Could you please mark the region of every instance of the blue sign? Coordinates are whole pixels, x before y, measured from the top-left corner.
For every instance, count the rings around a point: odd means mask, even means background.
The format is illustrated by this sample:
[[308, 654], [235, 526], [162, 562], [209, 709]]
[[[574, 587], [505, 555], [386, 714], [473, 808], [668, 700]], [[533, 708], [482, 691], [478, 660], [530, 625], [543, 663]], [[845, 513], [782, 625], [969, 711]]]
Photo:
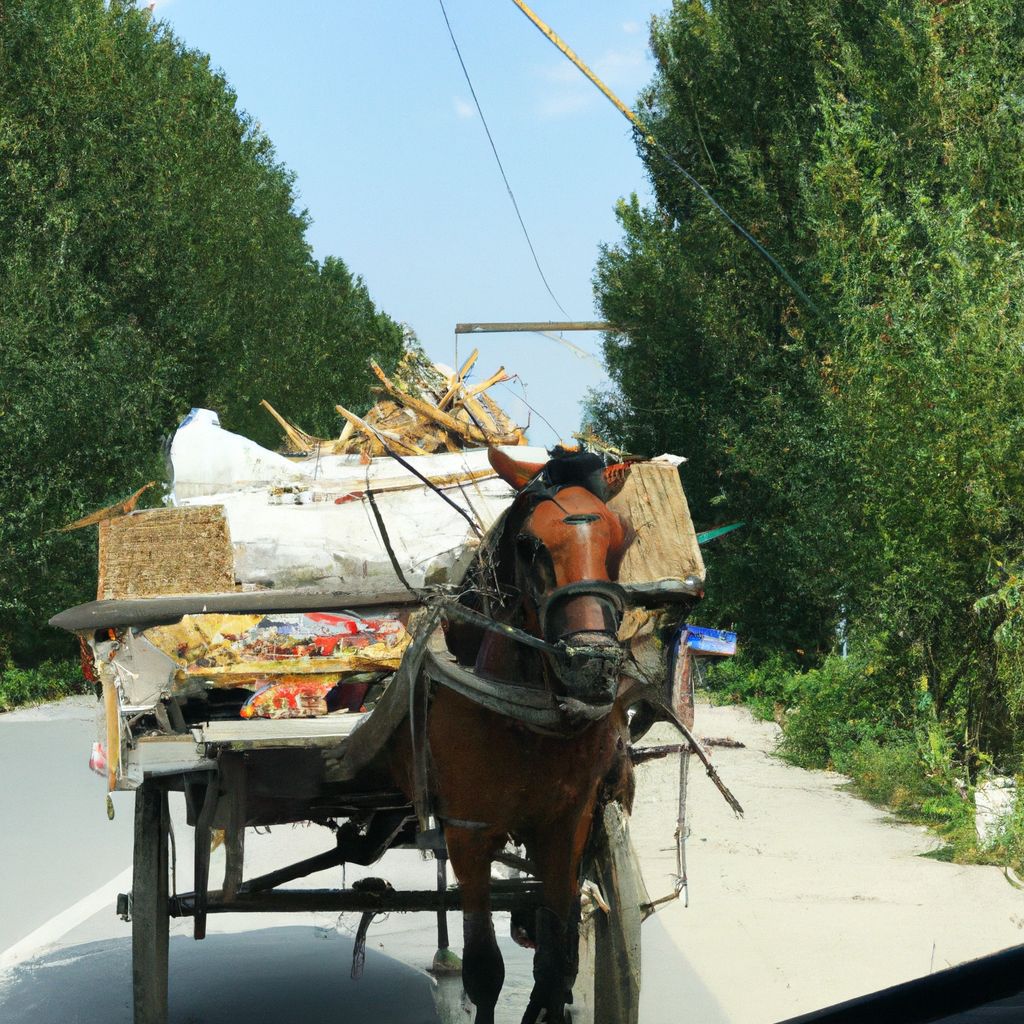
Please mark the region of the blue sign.
[[695, 654], [713, 656], [735, 656], [737, 644], [737, 634], [733, 632], [686, 624], [684, 630], [685, 644], [690, 651]]

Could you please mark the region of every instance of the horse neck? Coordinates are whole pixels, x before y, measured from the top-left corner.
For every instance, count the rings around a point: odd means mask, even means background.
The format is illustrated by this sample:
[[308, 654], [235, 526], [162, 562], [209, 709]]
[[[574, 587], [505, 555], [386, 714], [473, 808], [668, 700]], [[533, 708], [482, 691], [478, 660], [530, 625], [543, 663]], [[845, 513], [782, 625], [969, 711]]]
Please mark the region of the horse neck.
[[[496, 621], [508, 624], [539, 637], [540, 629], [536, 611], [530, 611], [522, 597], [526, 590], [516, 556], [515, 537], [529, 511], [514, 507], [504, 517], [496, 543], [480, 553], [474, 573], [481, 593], [498, 592], [492, 597], [481, 601], [483, 611]], [[500, 633], [480, 630], [474, 667], [479, 671], [493, 678], [510, 680], [520, 684], [544, 685], [546, 678], [544, 662], [537, 652]]]

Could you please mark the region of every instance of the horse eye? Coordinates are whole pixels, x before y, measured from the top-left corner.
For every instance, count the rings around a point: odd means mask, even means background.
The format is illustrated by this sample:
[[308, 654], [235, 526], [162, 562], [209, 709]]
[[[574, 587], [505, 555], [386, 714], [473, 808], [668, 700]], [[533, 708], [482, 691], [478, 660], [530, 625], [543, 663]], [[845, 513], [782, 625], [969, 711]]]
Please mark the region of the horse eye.
[[562, 523], [570, 525], [580, 525], [598, 521], [601, 517], [596, 514], [572, 514], [563, 518]]

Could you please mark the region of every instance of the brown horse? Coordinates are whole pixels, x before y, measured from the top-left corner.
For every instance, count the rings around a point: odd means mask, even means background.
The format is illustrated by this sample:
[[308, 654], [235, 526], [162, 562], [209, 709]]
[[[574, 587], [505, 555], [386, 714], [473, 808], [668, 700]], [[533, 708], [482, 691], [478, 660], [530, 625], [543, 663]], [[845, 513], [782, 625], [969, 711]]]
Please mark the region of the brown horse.
[[[581, 863], [599, 799], [632, 800], [626, 709], [617, 701], [622, 648], [616, 637], [622, 611], [622, 594], [614, 580], [632, 532], [604, 502], [624, 481], [624, 470], [604, 472], [597, 456], [564, 454], [543, 465], [523, 465], [492, 449], [491, 464], [519, 492], [497, 533], [497, 540], [482, 553], [462, 603], [523, 632], [511, 636], [452, 615], [446, 624], [447, 646], [462, 667], [462, 679], [481, 680], [491, 691], [516, 693], [532, 708], [550, 706], [532, 722], [483, 705], [472, 693], [435, 682], [427, 720], [430, 800], [443, 829], [450, 861], [462, 890], [464, 933], [463, 977], [466, 992], [476, 1007], [476, 1024], [491, 1024], [505, 973], [490, 914], [490, 863], [510, 838], [524, 845], [543, 889], [543, 904], [534, 921], [516, 922], [522, 943], [535, 945], [534, 986], [522, 1024], [562, 1022], [576, 972]], [[416, 786], [410, 729], [398, 729], [391, 753], [392, 773], [410, 798]], [[523, 642], [526, 635], [544, 640], [540, 650]]]

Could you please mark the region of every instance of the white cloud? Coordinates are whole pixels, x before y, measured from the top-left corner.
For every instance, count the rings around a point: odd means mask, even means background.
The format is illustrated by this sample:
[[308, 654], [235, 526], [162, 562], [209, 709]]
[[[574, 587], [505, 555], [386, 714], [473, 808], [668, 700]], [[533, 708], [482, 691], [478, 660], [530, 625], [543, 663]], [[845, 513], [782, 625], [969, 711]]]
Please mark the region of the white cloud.
[[461, 119], [469, 119], [474, 117], [476, 113], [475, 108], [472, 104], [460, 97], [454, 97], [453, 102], [456, 116]]
[[539, 114], [545, 118], [555, 118], [573, 115], [591, 106], [596, 95], [592, 96], [588, 93], [576, 88], [565, 90], [559, 93], [551, 93], [541, 97], [538, 107]]
[[632, 20], [625, 22], [622, 26], [622, 30], [627, 34], [636, 34], [642, 31], [642, 26], [639, 22]]
[[616, 83], [629, 85], [641, 75], [646, 76], [647, 71], [644, 53], [638, 49], [609, 51], [594, 64], [594, 69], [598, 76], [610, 83]]
[[[545, 118], [570, 116], [579, 113], [600, 101], [598, 92], [579, 70], [568, 61], [564, 60], [539, 70], [539, 76], [551, 86], [541, 95], [538, 105], [538, 113]], [[649, 79], [651, 71], [643, 50], [637, 47], [607, 51], [591, 65], [595, 73], [627, 104], [631, 103], [635, 94]]]
[[549, 65], [541, 72], [541, 76], [548, 81], [559, 83], [575, 83], [579, 78], [581, 73], [571, 62], [566, 59], [561, 59], [555, 64]]

